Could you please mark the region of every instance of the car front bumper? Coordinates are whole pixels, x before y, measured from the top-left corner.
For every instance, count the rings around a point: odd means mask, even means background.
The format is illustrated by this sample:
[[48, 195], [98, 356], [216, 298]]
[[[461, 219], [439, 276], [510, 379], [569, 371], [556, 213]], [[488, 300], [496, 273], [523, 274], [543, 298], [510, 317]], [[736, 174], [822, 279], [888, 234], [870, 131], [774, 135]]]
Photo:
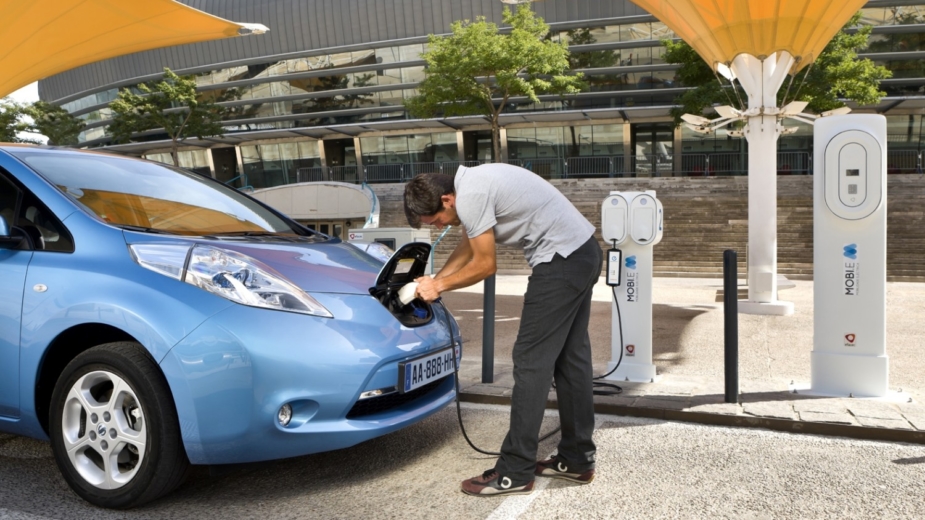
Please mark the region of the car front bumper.
[[[176, 404], [183, 441], [192, 464], [224, 464], [276, 459], [344, 448], [399, 429], [422, 420], [452, 402], [456, 392], [451, 374], [412, 394], [392, 394], [381, 397], [380, 406], [354, 408], [362, 393], [385, 389], [386, 393], [398, 384], [398, 363], [452, 346], [455, 323], [442, 306], [435, 303], [434, 321], [421, 327], [405, 328], [377, 301], [368, 295], [314, 295], [336, 316], [332, 319], [235, 305], [216, 314], [176, 345], [161, 363]], [[292, 405], [292, 421], [284, 428], [277, 418], [281, 405]]]

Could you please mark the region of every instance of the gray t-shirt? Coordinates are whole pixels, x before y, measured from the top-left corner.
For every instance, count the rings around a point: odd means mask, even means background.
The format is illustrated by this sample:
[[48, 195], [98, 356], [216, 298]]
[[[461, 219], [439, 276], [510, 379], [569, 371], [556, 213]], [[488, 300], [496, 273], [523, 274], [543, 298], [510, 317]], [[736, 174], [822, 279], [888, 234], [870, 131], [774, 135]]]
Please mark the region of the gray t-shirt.
[[476, 237], [493, 228], [496, 243], [523, 248], [527, 262], [531, 267], [550, 261], [557, 252], [565, 258], [581, 246], [594, 234], [595, 228], [571, 203], [566, 197], [548, 182], [532, 172], [517, 166], [493, 163], [471, 168], [460, 166], [455, 177], [456, 211], [470, 238]]

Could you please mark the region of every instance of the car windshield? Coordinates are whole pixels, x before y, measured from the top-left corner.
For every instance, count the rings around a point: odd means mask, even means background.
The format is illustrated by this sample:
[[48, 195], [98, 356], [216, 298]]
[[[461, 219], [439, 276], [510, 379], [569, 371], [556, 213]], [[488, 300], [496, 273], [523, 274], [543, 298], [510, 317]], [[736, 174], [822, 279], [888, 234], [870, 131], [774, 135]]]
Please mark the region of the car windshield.
[[251, 234], [278, 233], [293, 234], [298, 232], [288, 222], [236, 190], [187, 171], [151, 162], [96, 154], [74, 153], [50, 153], [32, 150], [17, 150], [14, 154], [93, 214], [113, 225], [140, 228], [150, 231], [191, 235]]

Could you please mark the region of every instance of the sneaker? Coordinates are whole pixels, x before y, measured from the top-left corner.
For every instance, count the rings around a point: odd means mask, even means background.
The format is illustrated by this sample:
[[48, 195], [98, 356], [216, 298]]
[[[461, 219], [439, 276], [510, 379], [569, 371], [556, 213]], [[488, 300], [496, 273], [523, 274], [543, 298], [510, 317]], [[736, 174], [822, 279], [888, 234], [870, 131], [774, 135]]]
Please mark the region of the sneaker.
[[489, 496], [523, 494], [528, 494], [532, 493], [534, 485], [534, 481], [530, 481], [523, 484], [517, 485], [508, 477], [500, 475], [495, 469], [490, 469], [478, 476], [463, 481], [461, 488], [464, 493], [477, 496]]
[[535, 475], [539, 476], [557, 478], [566, 480], [580, 484], [587, 484], [593, 481], [595, 473], [594, 468], [582, 471], [578, 470], [570, 472], [566, 463], [556, 455], [550, 459], [539, 461], [536, 466]]

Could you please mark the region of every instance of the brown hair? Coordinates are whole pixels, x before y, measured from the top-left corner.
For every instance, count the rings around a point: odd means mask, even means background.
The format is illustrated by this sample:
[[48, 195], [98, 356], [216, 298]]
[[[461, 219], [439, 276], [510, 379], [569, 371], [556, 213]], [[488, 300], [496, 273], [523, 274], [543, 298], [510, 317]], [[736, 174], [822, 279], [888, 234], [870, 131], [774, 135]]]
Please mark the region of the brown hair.
[[420, 216], [433, 216], [443, 208], [441, 196], [455, 193], [454, 176], [437, 173], [424, 173], [416, 176], [406, 184], [404, 192], [404, 209], [409, 225], [418, 230], [421, 226]]

